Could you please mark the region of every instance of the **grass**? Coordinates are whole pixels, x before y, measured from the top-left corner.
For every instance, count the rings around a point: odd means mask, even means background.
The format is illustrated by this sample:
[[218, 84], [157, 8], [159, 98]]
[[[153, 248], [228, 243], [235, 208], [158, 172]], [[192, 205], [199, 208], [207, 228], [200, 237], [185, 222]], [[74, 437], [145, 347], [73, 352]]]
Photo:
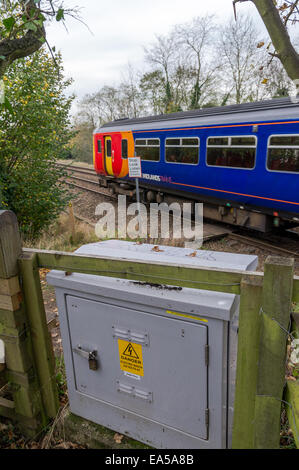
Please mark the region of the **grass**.
[[73, 251], [75, 250], [84, 244], [100, 241], [96, 235], [93, 227], [83, 222], [76, 221], [74, 225], [74, 230], [72, 229], [73, 225], [71, 218], [68, 214], [62, 214], [57, 221], [53, 223], [49, 229], [37, 240], [28, 240], [22, 245], [27, 248], [32, 248], [59, 251]]
[[64, 360], [62, 353], [61, 356], [55, 358], [56, 365], [55, 369], [56, 371], [56, 375], [55, 377], [57, 385], [60, 402], [66, 402], [67, 400], [67, 387]]
[[287, 417], [286, 408], [285, 410], [286, 405], [284, 403], [282, 406], [281, 421], [280, 442], [280, 448], [283, 449], [296, 449], [295, 439], [294, 438], [292, 429], [290, 429], [290, 426]]

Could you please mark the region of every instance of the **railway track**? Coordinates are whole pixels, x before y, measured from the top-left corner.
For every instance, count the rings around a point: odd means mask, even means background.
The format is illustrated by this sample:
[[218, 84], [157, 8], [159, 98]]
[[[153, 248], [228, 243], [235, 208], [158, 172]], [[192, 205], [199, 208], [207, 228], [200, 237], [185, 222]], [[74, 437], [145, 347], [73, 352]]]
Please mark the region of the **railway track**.
[[78, 172], [84, 174], [89, 174], [96, 177], [95, 170], [87, 168], [77, 165], [70, 164], [70, 165], [60, 163], [56, 163], [57, 166], [63, 168], [64, 168], [67, 170]]
[[[282, 255], [289, 257], [293, 257], [297, 260], [299, 260], [299, 249], [291, 250], [284, 247], [278, 246], [274, 244], [270, 241], [260, 239], [256, 237], [249, 236], [233, 232], [227, 236], [229, 236], [229, 238], [237, 240], [243, 243], [248, 244], [254, 246], [258, 248], [265, 249], [276, 253]], [[297, 242], [299, 248], [299, 236]]]
[[[58, 163], [57, 162], [57, 166], [63, 167], [67, 170], [78, 173], [82, 175], [81, 177], [79, 176], [69, 175], [67, 178], [72, 181], [65, 181], [66, 184], [74, 188], [76, 188], [106, 197], [110, 199], [116, 199], [116, 195], [110, 193], [109, 190], [104, 191], [99, 188], [98, 180], [92, 180], [85, 177], [88, 175], [96, 177], [96, 173], [92, 170], [72, 165], [66, 165]], [[94, 186], [94, 188], [87, 187], [86, 184]], [[85, 183], [83, 185], [77, 183], [79, 182]]]
[[[74, 183], [67, 181], [65, 181], [65, 183], [74, 188], [76, 188], [96, 194], [101, 195], [110, 199], [112, 199], [116, 200], [117, 198], [117, 196], [100, 190], [101, 189], [94, 189]], [[88, 183], [93, 183], [97, 185], [99, 184], [91, 181], [88, 181]]]
[[89, 188], [88, 188], [85, 186], [83, 186], [69, 182], [67, 182], [65, 183], [71, 186], [82, 190], [90, 192], [94, 194], [96, 194], [101, 195], [110, 199], [115, 199], [116, 201], [117, 197], [115, 195], [109, 194], [102, 191]]
[[[279, 236], [275, 235], [273, 239], [273, 234], [267, 235], [262, 238], [258, 235], [240, 232], [237, 229], [230, 232], [224, 232], [223, 237], [228, 237], [241, 243], [250, 245], [260, 249], [262, 249], [279, 254], [283, 256], [293, 257], [297, 260], [299, 260], [299, 233], [290, 231], [290, 233], [286, 232]], [[67, 184], [75, 188], [103, 196], [109, 199], [116, 200], [118, 196], [110, 193], [109, 190], [102, 190], [99, 188], [98, 181], [86, 177], [89, 176], [96, 178], [94, 170], [74, 165], [67, 165], [58, 163], [58, 166], [62, 167], [80, 176], [76, 176], [73, 174], [67, 178], [72, 181], [66, 181]], [[206, 241], [210, 241], [212, 237], [207, 237]], [[94, 188], [88, 187], [85, 185], [87, 184], [95, 187]], [[214, 226], [219, 228], [219, 222]], [[214, 237], [219, 238], [219, 234]]]

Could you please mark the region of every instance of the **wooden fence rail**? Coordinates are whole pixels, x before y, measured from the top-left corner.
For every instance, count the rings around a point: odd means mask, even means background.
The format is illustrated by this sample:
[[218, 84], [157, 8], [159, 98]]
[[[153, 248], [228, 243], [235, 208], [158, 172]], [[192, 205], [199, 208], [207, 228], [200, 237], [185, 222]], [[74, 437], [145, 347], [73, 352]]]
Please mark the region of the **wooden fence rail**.
[[[38, 270], [42, 268], [107, 276], [159, 284], [164, 284], [237, 294], [241, 296], [239, 330], [233, 437], [233, 448], [275, 448], [279, 447], [280, 412], [284, 386], [286, 347], [292, 302], [299, 302], [299, 277], [294, 276], [294, 260], [272, 257], [267, 258], [264, 273], [194, 267], [153, 262], [147, 263], [114, 259], [107, 257], [84, 256], [70, 253], [28, 249], [21, 249], [19, 244], [8, 240], [18, 229], [14, 215], [8, 211], [0, 211], [0, 289], [2, 279], [20, 276], [24, 301], [22, 306], [30, 334], [30, 346], [33, 359], [33, 371], [38, 380], [40, 399], [40, 414], [48, 419], [55, 416], [58, 407], [57, 392], [54, 377], [54, 367], [52, 346], [47, 328]], [[0, 339], [5, 315], [0, 296]], [[10, 262], [13, 269], [8, 275], [3, 269]], [[4, 409], [0, 399], [0, 416]], [[11, 370], [8, 364], [8, 375]]]
[[[117, 260], [107, 257], [89, 256], [64, 252], [33, 249], [29, 249], [23, 248], [23, 254], [36, 254], [39, 268], [55, 269], [64, 271], [98, 275], [165, 284], [170, 283], [175, 286], [195, 288], [241, 295], [241, 282], [244, 276], [251, 279], [264, 279], [264, 272], [255, 272], [215, 268], [200, 268], [197, 266], [184, 265], [176, 266], [157, 262], [145, 263], [134, 261]], [[293, 287], [292, 302], [299, 302], [299, 276], [293, 276]]]

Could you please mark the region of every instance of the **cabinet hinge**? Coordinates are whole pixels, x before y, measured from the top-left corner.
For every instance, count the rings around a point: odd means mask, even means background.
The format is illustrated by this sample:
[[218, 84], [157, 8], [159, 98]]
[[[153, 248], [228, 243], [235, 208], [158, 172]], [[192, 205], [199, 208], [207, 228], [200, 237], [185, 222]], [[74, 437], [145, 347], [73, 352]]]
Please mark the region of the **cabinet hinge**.
[[208, 430], [209, 427], [209, 408], [205, 409], [205, 423]]
[[209, 364], [209, 345], [207, 345], [209, 344], [205, 345], [205, 365], [208, 366]]

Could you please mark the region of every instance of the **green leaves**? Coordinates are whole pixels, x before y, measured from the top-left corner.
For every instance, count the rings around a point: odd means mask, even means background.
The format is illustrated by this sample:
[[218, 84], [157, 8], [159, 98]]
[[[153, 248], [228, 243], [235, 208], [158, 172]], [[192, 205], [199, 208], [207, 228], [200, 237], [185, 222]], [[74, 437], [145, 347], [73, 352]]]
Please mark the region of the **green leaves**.
[[[14, 39], [27, 32], [30, 31], [37, 33], [39, 29], [43, 27], [49, 13], [45, 15], [39, 10], [40, 0], [34, 0], [35, 6], [29, 9], [24, 5], [28, 2], [11, 2], [8, 9], [0, 9], [0, 22], [2, 39], [7, 37]], [[64, 10], [60, 8], [56, 13], [60, 17]]]
[[5, 97], [4, 102], [4, 106], [12, 115], [13, 113], [13, 108], [10, 102], [7, 97]]
[[30, 21], [25, 24], [25, 29], [27, 30], [31, 30], [35, 32], [36, 32], [38, 28], [34, 21]]
[[11, 32], [12, 29], [16, 22], [15, 18], [12, 15], [11, 17], [3, 19], [2, 22], [7, 32]]
[[62, 60], [59, 54], [54, 55], [59, 68], [59, 74], [52, 58], [41, 49], [29, 58], [21, 59], [15, 62], [9, 67], [9, 71], [3, 78], [5, 85], [6, 99], [0, 110], [0, 173], [1, 203], [2, 207], [11, 209], [17, 214], [24, 237], [32, 239], [38, 236], [44, 229], [48, 227], [61, 212], [69, 200], [68, 191], [60, 181], [63, 174], [56, 168], [56, 160], [62, 156], [67, 151], [69, 142], [73, 135], [70, 123], [69, 112], [73, 98], [66, 97], [64, 93], [71, 81], [63, 78]]
[[[53, 20], [60, 22], [65, 20], [65, 16], [69, 15], [76, 18], [76, 8], [70, 9], [64, 7], [66, 0], [0, 0], [0, 4], [3, 4], [0, 9], [0, 42], [5, 41], [6, 48], [5, 53], [6, 57], [0, 56], [0, 62], [6, 60], [1, 65], [0, 77], [4, 74], [8, 65], [20, 57], [29, 56], [40, 48], [46, 40], [45, 37], [46, 22]], [[19, 39], [24, 39], [21, 49], [19, 46]]]
[[60, 20], [64, 19], [64, 9], [60, 8], [59, 9], [56, 15], [56, 20], [58, 21], [62, 21]]

